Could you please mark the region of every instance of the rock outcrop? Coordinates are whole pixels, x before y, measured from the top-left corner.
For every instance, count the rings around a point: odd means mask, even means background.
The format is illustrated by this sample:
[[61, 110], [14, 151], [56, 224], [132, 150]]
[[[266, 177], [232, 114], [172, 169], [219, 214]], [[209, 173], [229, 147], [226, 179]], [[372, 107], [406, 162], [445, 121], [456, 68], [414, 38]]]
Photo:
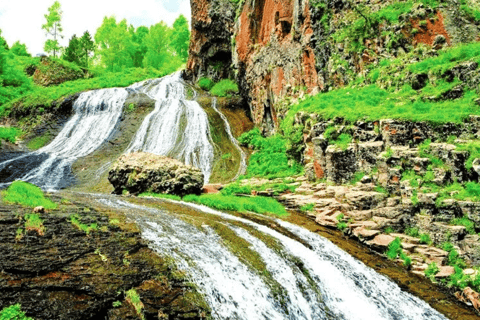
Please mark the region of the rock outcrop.
[[182, 196], [188, 194], [200, 194], [202, 190], [204, 180], [204, 176], [200, 169], [184, 164], [177, 160], [148, 153], [139, 152], [122, 155], [112, 167], [109, 173], [108, 179], [115, 189], [114, 193], [120, 194], [125, 190], [132, 194], [137, 194], [143, 192], [149, 192], [173, 194]]
[[46, 319], [84, 320], [89, 319], [141, 319], [139, 315], [125, 297], [125, 292], [132, 289], [136, 290], [144, 306], [141, 315], [147, 319], [156, 319], [160, 313], [169, 319], [205, 319], [209, 312], [201, 296], [183, 279], [178, 276], [182, 272], [174, 267], [168, 257], [160, 257], [146, 246], [136, 225], [126, 222], [126, 216], [112, 212], [101, 212], [80, 204], [75, 204], [63, 199], [59, 209], [37, 214], [42, 224], [38, 230], [28, 227], [26, 221], [31, 209], [0, 204], [0, 309], [19, 303], [23, 311], [29, 316], [39, 320]]

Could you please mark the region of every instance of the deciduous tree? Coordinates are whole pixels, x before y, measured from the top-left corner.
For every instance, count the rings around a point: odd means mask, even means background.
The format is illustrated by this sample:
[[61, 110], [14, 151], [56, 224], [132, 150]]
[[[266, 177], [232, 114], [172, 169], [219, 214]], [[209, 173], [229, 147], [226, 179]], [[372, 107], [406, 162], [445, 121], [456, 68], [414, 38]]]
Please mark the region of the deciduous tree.
[[60, 51], [61, 48], [59, 44], [58, 39], [64, 37], [60, 34], [63, 30], [61, 23], [61, 18], [63, 13], [59, 2], [55, 1], [53, 5], [48, 9], [48, 14], [44, 15], [46, 19], [46, 24], [42, 25], [42, 29], [45, 30], [46, 34], [51, 36], [53, 39], [49, 39], [45, 42], [44, 49], [47, 53], [53, 52], [53, 56], [56, 57], [56, 53]]

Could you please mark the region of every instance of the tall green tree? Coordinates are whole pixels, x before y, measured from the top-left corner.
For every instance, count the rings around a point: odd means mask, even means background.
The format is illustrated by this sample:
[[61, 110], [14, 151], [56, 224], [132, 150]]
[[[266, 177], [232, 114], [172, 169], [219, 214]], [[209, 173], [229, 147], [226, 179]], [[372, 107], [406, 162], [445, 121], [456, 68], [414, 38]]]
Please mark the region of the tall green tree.
[[18, 56], [24, 56], [31, 57], [31, 55], [32, 54], [28, 53], [26, 45], [21, 43], [18, 41], [14, 43], [10, 49], [10, 51], [14, 54]]
[[141, 26], [136, 29], [132, 26], [130, 26], [129, 31], [131, 35], [134, 46], [133, 61], [134, 67], [143, 67], [143, 61], [148, 49], [145, 40], [146, 36], [149, 34], [149, 30], [146, 26]]
[[175, 50], [180, 59], [185, 63], [188, 58], [188, 54], [190, 38], [190, 34], [188, 22], [184, 15], [180, 15], [176, 20], [173, 25], [172, 46]]
[[105, 17], [101, 26], [97, 30], [95, 36], [95, 41], [98, 46], [97, 54], [100, 58], [102, 63], [108, 71], [116, 71], [133, 66], [133, 61], [132, 57], [135, 50], [135, 47], [132, 40], [132, 36], [128, 29], [127, 23], [125, 19], [117, 23], [115, 17]]
[[75, 34], [74, 34], [70, 40], [69, 39], [69, 44], [65, 49], [65, 51], [63, 57], [64, 60], [75, 63], [78, 65], [82, 64], [81, 63], [81, 56], [83, 52], [82, 50], [80, 41]]
[[64, 37], [60, 34], [63, 30], [61, 24], [61, 20], [63, 12], [62, 12], [60, 4], [58, 1], [55, 1], [53, 5], [48, 8], [48, 14], [45, 14], [46, 24], [42, 25], [42, 29], [45, 30], [46, 34], [51, 36], [53, 39], [49, 39], [45, 42], [44, 49], [48, 54], [53, 52], [53, 56], [56, 57], [56, 53], [60, 51], [61, 48], [59, 44], [58, 39]]
[[90, 55], [94, 52], [95, 46], [94, 42], [89, 32], [85, 31], [83, 35], [80, 39], [80, 45], [82, 52], [81, 57], [82, 61], [82, 65], [86, 68], [88, 68]]
[[152, 67], [158, 69], [162, 69], [165, 64], [168, 63], [168, 59], [172, 54], [170, 44], [171, 30], [163, 21], [151, 26], [148, 34], [145, 39], [145, 43], [147, 47], [147, 52], [145, 56], [144, 65], [147, 67]]
[[8, 45], [6, 41], [2, 36], [2, 34], [1, 36], [2, 32], [0, 28], [0, 46], [4, 48], [7, 52], [9, 49]]

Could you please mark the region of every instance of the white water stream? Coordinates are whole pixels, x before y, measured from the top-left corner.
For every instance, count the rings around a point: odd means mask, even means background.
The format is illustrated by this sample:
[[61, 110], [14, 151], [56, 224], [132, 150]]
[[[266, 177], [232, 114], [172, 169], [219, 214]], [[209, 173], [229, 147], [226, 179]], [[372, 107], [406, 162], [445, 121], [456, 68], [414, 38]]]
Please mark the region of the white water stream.
[[[104, 198], [99, 200], [103, 204], [119, 209], [143, 211], [146, 215], [136, 215], [135, 219], [142, 229], [142, 236], [151, 241], [151, 247], [161, 253], [174, 257], [180, 268], [186, 271], [204, 294], [211, 308], [215, 319], [330, 319], [373, 320], [442, 320], [446, 318], [419, 299], [403, 291], [394, 283], [353, 258], [327, 240], [302, 228], [283, 221], [277, 220], [280, 225], [311, 245], [311, 248], [274, 230], [246, 219], [233, 216], [199, 205], [182, 203], [199, 211], [221, 217], [228, 221], [234, 221], [253, 228], [277, 240], [283, 249], [280, 253], [270, 248], [246, 229], [228, 224], [225, 225], [251, 244], [250, 248], [260, 255], [274, 280], [284, 288], [283, 305], [273, 292], [265, 278], [247, 267], [225, 247], [220, 237], [209, 227], [205, 225], [203, 232], [183, 221], [173, 217], [165, 211], [132, 204], [121, 200]], [[298, 260], [303, 265], [312, 281], [307, 281], [306, 275], [298, 266]]]
[[180, 72], [160, 79], [148, 80], [134, 85], [129, 88], [145, 94], [156, 101], [155, 109], [146, 117], [127, 151], [128, 152], [142, 151], [171, 157], [201, 169], [204, 175], [204, 182], [208, 183], [211, 173], [214, 157], [213, 143], [211, 138], [207, 114], [197, 102], [192, 100], [187, 100], [185, 85], [182, 80]]
[[[121, 115], [123, 106], [128, 94], [124, 88], [113, 88], [86, 92], [81, 94], [74, 104], [74, 115], [65, 125], [63, 129], [55, 139], [48, 145], [36, 151], [0, 163], [0, 170], [5, 169], [29, 158], [42, 158], [40, 162], [29, 168], [18, 168], [20, 175], [14, 178], [35, 184], [46, 190], [57, 190], [66, 184], [71, 166], [78, 158], [86, 156], [100, 147], [113, 133]], [[3, 186], [11, 181], [4, 181]]]
[[226, 117], [216, 106], [217, 102], [216, 98], [214, 98], [212, 103], [212, 107], [219, 115], [222, 119], [225, 125], [225, 129], [228, 136], [231, 142], [235, 147], [238, 151], [240, 156], [240, 161], [239, 168], [235, 176], [232, 180], [232, 181], [237, 180], [239, 176], [243, 175], [246, 173], [247, 165], [247, 157], [245, 153], [240, 146], [238, 142], [233, 135], [231, 129], [230, 125], [227, 118]]

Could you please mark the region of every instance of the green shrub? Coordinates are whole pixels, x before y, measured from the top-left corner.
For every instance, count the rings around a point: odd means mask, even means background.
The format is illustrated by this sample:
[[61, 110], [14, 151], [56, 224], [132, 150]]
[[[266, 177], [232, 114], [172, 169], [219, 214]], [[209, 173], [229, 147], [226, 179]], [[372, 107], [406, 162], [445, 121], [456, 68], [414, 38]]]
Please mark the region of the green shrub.
[[408, 268], [410, 267], [412, 263], [412, 259], [402, 251], [400, 254], [400, 259], [404, 260], [403, 261], [404, 266]]
[[306, 204], [301, 207], [300, 210], [300, 211], [306, 213], [304, 212], [312, 211], [314, 209], [315, 205], [315, 203], [309, 203], [311, 204]]
[[239, 90], [237, 84], [232, 81], [232, 80], [228, 79], [224, 79], [219, 82], [212, 87], [210, 91], [213, 95], [220, 97], [226, 97], [231, 95], [232, 94], [238, 93]]
[[432, 262], [432, 263], [428, 265], [427, 269], [425, 269], [424, 274], [425, 272], [425, 276], [431, 279], [435, 278], [434, 277], [440, 270], [435, 262]]
[[18, 136], [21, 135], [21, 130], [17, 128], [13, 127], [0, 127], [0, 140], [8, 141], [12, 143], [15, 143]]
[[412, 237], [418, 238], [420, 236], [419, 229], [420, 228], [414, 227], [407, 227], [405, 230], [405, 234]]
[[46, 209], [54, 209], [58, 206], [55, 203], [45, 197], [41, 189], [35, 185], [21, 181], [14, 181], [5, 191], [1, 191], [2, 199], [6, 203], [15, 204], [19, 204], [25, 206], [35, 208], [33, 207], [42, 206]]
[[402, 252], [401, 239], [398, 237], [396, 237], [394, 241], [391, 242], [388, 246], [388, 248], [386, 254], [388, 258], [392, 260], [397, 258]]
[[271, 179], [288, 177], [301, 174], [303, 170], [302, 166], [293, 160], [289, 159], [286, 153], [286, 140], [278, 134], [267, 138], [262, 137], [259, 130], [256, 128], [240, 136], [239, 141], [244, 145], [248, 145], [256, 151], [251, 155], [248, 167], [246, 177], [264, 177]]
[[210, 91], [215, 84], [214, 83], [211, 79], [204, 77], [203, 76], [198, 82], [199, 87], [203, 89], [203, 90]]
[[432, 244], [432, 241], [430, 235], [425, 233], [421, 233], [423, 234], [420, 234], [420, 243], [430, 245]]
[[198, 203], [215, 209], [242, 212], [250, 211], [262, 214], [269, 213], [281, 216], [288, 214], [284, 207], [279, 202], [272, 198], [262, 197], [261, 196], [249, 197], [226, 196], [219, 194], [205, 194], [200, 196], [194, 195], [188, 195], [183, 198], [184, 201]]
[[389, 226], [390, 227], [387, 227], [384, 231], [385, 234], [390, 234], [394, 232], [394, 229], [393, 228]]
[[27, 317], [23, 311], [21, 311], [21, 306], [20, 304], [16, 304], [5, 308], [0, 311], [0, 320], [34, 320], [33, 318]]

